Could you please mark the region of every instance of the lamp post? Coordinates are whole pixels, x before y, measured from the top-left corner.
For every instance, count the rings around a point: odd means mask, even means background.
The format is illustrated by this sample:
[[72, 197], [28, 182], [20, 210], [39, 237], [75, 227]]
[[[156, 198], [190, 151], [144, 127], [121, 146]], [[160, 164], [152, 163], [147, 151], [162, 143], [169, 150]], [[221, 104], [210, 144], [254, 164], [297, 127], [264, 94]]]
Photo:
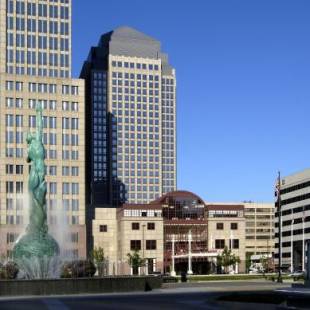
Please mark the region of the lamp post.
[[[145, 256], [144, 258], [145, 255], [144, 253], [145, 241], [145, 226], [147, 225], [143, 224], [142, 227], [142, 258], [144, 261]], [[146, 265], [142, 266], [142, 274], [145, 274], [145, 266]]]
[[187, 274], [191, 275], [192, 273], [193, 275], [192, 266], [192, 255], [191, 250], [192, 234], [190, 229], [188, 236], [188, 269]]
[[282, 239], [281, 237], [282, 233], [282, 224], [281, 205], [281, 186], [280, 171], [278, 172], [277, 191], [277, 197], [278, 211], [279, 217], [278, 215], [279, 221], [278, 229], [279, 235], [278, 233], [279, 248], [278, 255], [279, 253], [278, 260], [278, 276], [277, 281], [278, 283], [282, 283], [281, 266], [282, 268], [282, 243], [281, 245]]
[[172, 256], [171, 254], [172, 261], [171, 274], [170, 272], [171, 276], [176, 276], [175, 267], [175, 236], [173, 233], [172, 238]]
[[293, 231], [294, 223], [294, 219], [292, 219], [291, 224], [291, 273], [295, 272], [294, 271], [293, 262]]
[[304, 273], [305, 269], [305, 232], [304, 234], [305, 226], [304, 228], [305, 222], [305, 211], [303, 207], [303, 211], [302, 226], [302, 270]]

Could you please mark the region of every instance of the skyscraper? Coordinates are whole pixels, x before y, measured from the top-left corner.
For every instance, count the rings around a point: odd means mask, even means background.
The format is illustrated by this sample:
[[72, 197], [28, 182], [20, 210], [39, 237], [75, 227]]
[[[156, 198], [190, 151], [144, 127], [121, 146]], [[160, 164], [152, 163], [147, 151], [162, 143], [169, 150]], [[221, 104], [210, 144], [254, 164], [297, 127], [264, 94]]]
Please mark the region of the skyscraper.
[[[64, 250], [74, 256], [84, 257], [86, 253], [85, 202], [85, 174], [84, 103], [84, 80], [70, 78], [71, 66], [71, 1], [67, 0], [54, 1], [50, 0], [0, 0], [0, 146], [0, 255], [10, 255], [11, 248], [16, 239], [24, 230], [27, 223], [27, 184], [29, 168], [26, 162], [26, 132], [34, 131], [36, 126], [35, 107], [38, 102], [43, 108], [43, 137], [46, 150], [47, 180], [47, 200], [48, 220], [52, 234], [60, 238], [66, 238]], [[66, 222], [65, 226], [60, 225], [62, 220]]]
[[127, 27], [121, 27], [101, 36], [98, 46], [91, 48], [88, 58], [85, 62], [80, 76], [86, 80], [86, 113], [87, 117], [86, 126], [87, 138], [86, 143], [87, 155], [87, 203], [96, 206], [104, 205], [117, 206], [124, 202], [135, 203], [147, 203], [167, 192], [175, 190], [176, 186], [176, 86], [175, 71], [168, 62], [167, 55], [161, 52], [160, 42], [134, 29]]
[[71, 0], [48, 1], [34, 0], [29, 1], [23, 0], [1, 0], [0, 3], [0, 37], [1, 35], [0, 46], [1, 53], [0, 62], [0, 72], [5, 72], [9, 74], [16, 74], [49, 77], [70, 77], [71, 71]]

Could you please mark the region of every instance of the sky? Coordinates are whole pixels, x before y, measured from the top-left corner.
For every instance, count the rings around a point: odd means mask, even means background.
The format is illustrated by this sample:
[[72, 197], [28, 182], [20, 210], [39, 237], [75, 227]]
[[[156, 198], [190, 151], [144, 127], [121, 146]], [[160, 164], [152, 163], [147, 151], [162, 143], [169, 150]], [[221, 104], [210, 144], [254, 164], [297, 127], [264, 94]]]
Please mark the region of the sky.
[[248, 200], [271, 203], [274, 199], [274, 186], [278, 171], [284, 176], [310, 167], [310, 146], [309, 142], [310, 122], [310, 1], [304, 0], [293, 1], [281, 0], [195, 0], [191, 1], [163, 0], [150, 1], [140, 0], [73, 0], [72, 31], [73, 76], [78, 78], [83, 62], [87, 57], [90, 47], [98, 43], [100, 35], [121, 26], [127, 25], [161, 41], [163, 51], [168, 53], [170, 62], [176, 70], [177, 84], [177, 188], [194, 192], [207, 201], [234, 202]]

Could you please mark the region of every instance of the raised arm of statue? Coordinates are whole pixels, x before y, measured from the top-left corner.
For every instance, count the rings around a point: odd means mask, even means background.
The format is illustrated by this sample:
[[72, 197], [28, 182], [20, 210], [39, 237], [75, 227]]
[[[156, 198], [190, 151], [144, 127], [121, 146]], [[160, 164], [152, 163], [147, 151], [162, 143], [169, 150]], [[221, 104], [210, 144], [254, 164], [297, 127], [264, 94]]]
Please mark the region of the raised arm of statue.
[[43, 123], [42, 112], [42, 107], [40, 103], [38, 102], [37, 101], [36, 108], [36, 120], [37, 124], [36, 129], [36, 139], [41, 142], [42, 142]]

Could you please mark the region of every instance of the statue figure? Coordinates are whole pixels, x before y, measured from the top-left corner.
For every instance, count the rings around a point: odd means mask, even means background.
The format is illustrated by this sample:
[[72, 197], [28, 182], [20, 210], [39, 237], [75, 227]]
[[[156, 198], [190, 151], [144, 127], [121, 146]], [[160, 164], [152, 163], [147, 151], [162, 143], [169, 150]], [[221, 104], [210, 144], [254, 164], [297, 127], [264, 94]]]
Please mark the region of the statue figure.
[[42, 123], [42, 109], [39, 105], [36, 108], [37, 115], [36, 118], [37, 123], [36, 132], [35, 134], [28, 133], [26, 141], [28, 145], [28, 152], [27, 163], [32, 162], [28, 183], [28, 190], [30, 198], [30, 219], [29, 224], [27, 228], [27, 232], [31, 234], [36, 233], [42, 234], [46, 234], [48, 229], [47, 227], [46, 206], [46, 190], [47, 192], [45, 177], [45, 164], [44, 166], [45, 151], [44, 146], [42, 140], [42, 132], [43, 128]]
[[25, 260], [39, 260], [48, 257], [56, 257], [59, 253], [59, 246], [53, 237], [48, 234], [46, 202], [46, 197], [47, 187], [45, 179], [45, 172], [46, 168], [44, 163], [45, 155], [45, 151], [42, 138], [43, 132], [42, 108], [37, 102], [36, 111], [36, 131], [34, 134], [28, 133], [27, 137], [28, 151], [27, 162], [32, 164], [31, 165], [28, 182], [29, 204], [29, 223], [26, 229], [26, 233], [18, 239], [13, 249], [13, 258], [20, 267], [22, 266]]

